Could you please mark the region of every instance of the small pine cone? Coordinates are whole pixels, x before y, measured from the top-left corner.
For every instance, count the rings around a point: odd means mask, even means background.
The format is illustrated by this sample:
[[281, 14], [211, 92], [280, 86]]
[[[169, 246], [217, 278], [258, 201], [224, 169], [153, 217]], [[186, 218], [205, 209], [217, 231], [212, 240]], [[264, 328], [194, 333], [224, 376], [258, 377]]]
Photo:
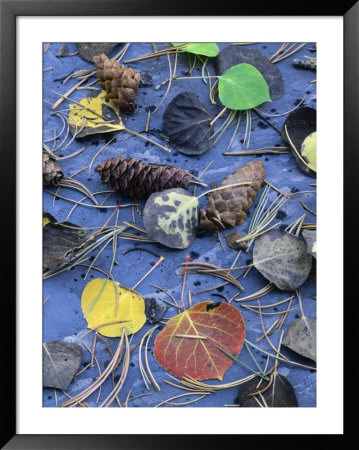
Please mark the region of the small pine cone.
[[62, 171], [61, 172], [61, 167], [51, 155], [44, 151], [43, 151], [42, 155], [43, 161], [43, 184], [49, 186], [57, 186], [59, 182], [60, 182], [64, 175]]
[[240, 250], [238, 249], [246, 250], [248, 249], [248, 245], [246, 241], [241, 239], [243, 239], [243, 237], [240, 233], [236, 232], [235, 232], [226, 237], [226, 240], [227, 244], [230, 248]]
[[106, 98], [112, 99], [115, 106], [127, 113], [132, 112], [136, 110], [136, 96], [140, 82], [140, 74], [134, 72], [132, 68], [126, 68], [117, 61], [113, 61], [103, 54], [98, 56], [94, 56], [93, 60], [97, 70], [97, 76], [99, 79], [99, 86], [107, 92]]
[[187, 189], [188, 185], [191, 180], [192, 175], [178, 168], [166, 165], [153, 165], [130, 158], [125, 159], [125, 154], [120, 157], [112, 158], [96, 167], [103, 182], [107, 183], [127, 197], [133, 197], [138, 200], [153, 193], [172, 188], [179, 188]]
[[220, 230], [233, 227], [237, 225], [241, 225], [247, 218], [246, 212], [249, 210], [265, 178], [264, 164], [260, 161], [252, 161], [236, 170], [235, 172], [222, 181], [221, 186], [245, 182], [252, 182], [252, 185], [234, 187], [218, 191], [211, 193], [208, 199], [206, 211], [201, 211], [202, 218], [201, 225], [208, 232], [213, 233], [217, 230]]

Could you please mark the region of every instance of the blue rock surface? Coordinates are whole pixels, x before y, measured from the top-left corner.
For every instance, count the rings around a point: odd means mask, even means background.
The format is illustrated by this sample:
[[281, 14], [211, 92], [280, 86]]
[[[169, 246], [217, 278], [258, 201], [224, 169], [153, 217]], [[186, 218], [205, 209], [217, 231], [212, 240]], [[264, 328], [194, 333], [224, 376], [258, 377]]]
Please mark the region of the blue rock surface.
[[[209, 185], [213, 181], [219, 185], [221, 181], [240, 166], [257, 158], [264, 162], [267, 180], [282, 192], [311, 191], [305, 194], [295, 195], [284, 206], [276, 219], [280, 227], [287, 226], [304, 213], [300, 200], [316, 212], [315, 181], [301, 171], [291, 153], [257, 156], [223, 156], [234, 130], [232, 125], [215, 146], [199, 157], [186, 156], [173, 150], [169, 154], [159, 148], [123, 131], [98, 135], [72, 141], [62, 152], [56, 153], [60, 157], [70, 155], [87, 143], [88, 148], [77, 156], [59, 161], [66, 177], [84, 168], [75, 178], [83, 183], [93, 192], [108, 190], [96, 172], [97, 165], [112, 157], [124, 154], [147, 162], [173, 165], [198, 175], [213, 161], [202, 180]], [[113, 277], [128, 288], [133, 286], [157, 263], [157, 257], [145, 251], [133, 251], [123, 255], [123, 251], [137, 244], [154, 250], [166, 259], [136, 288], [145, 297], [154, 298], [161, 304], [170, 299], [151, 283], [166, 289], [180, 302], [182, 279], [178, 269], [189, 253], [191, 261], [206, 262], [225, 268], [230, 268], [238, 253], [227, 246], [224, 237], [235, 231], [246, 232], [259, 195], [250, 211], [249, 218], [242, 226], [221, 232], [225, 251], [215, 235], [203, 234], [186, 250], [177, 250], [151, 243], [140, 243], [119, 238]], [[81, 308], [81, 294], [86, 284], [94, 278], [105, 276], [93, 269], [85, 279], [87, 267], [77, 267], [43, 281], [43, 295], [47, 300], [43, 307], [43, 341], [62, 340], [83, 345], [83, 368], [91, 361], [91, 355], [82, 342], [92, 349], [93, 333], [83, 336], [88, 330]], [[44, 54], [43, 95], [43, 138], [52, 149], [54, 128], [57, 135], [65, 124], [50, 107], [60, 98], [51, 91], [63, 94], [80, 80], [72, 78], [64, 84], [59, 80], [75, 71], [93, 69], [93, 65], [79, 56], [55, 57], [63, 43], [52, 43]], [[315, 57], [314, 43], [307, 43], [299, 52], [276, 64], [285, 81], [285, 93], [279, 100], [261, 105], [260, 110], [273, 116], [264, 116], [280, 130], [287, 116], [282, 114], [292, 109], [305, 97], [303, 105], [316, 108], [316, 83], [310, 83], [316, 77], [314, 72], [293, 67], [292, 58]], [[165, 380], [173, 381], [153, 356], [154, 337], [164, 325], [160, 325], [152, 337], [147, 351], [151, 372], [162, 390], [147, 389], [140, 373], [138, 348], [132, 353], [128, 375], [118, 399], [123, 404], [131, 390], [130, 407], [154, 407], [165, 400], [186, 392], [166, 383]], [[127, 118], [126, 127], [138, 132], [145, 130], [147, 111], [157, 106], [165, 95], [167, 84], [157, 90], [154, 88], [169, 77], [168, 57], [163, 56], [131, 64], [135, 70], [146, 71], [152, 77], [153, 85], [140, 87], [137, 97], [138, 110]], [[277, 370], [289, 379], [295, 390], [300, 407], [316, 407], [316, 371], [282, 362]], [[201, 79], [173, 81], [168, 95], [157, 112], [151, 116], [150, 129], [162, 132], [162, 116], [171, 99], [183, 91], [193, 91], [214, 117], [223, 107], [210, 104], [208, 87]], [[225, 301], [239, 291], [231, 284], [205, 293], [196, 292], [219, 284], [220, 280], [211, 276], [187, 275], [184, 304], [188, 305], [188, 290], [192, 292], [192, 302], [211, 301]], [[97, 362], [78, 376], [69, 386], [67, 393], [73, 397], [91, 384], [99, 374], [98, 365], [103, 372], [112, 357], [103, 341], [98, 338], [95, 351]], [[120, 196], [116, 194], [106, 201], [107, 209], [78, 206], [72, 211], [69, 221], [82, 227], [101, 227], [110, 215]], [[249, 149], [255, 149], [285, 145], [278, 132], [252, 112]], [[234, 306], [241, 310], [246, 324], [246, 338], [267, 352], [275, 352], [266, 340], [257, 341], [263, 333], [258, 314], [242, 308], [238, 302], [232, 302]], [[184, 407], [221, 407], [234, 404], [239, 386], [218, 391]], [[74, 204], [44, 192], [43, 207], [60, 222], [65, 221]], [[303, 308], [307, 317], [316, 319], [316, 276], [311, 274], [301, 288]], [[257, 292], [269, 282], [253, 267], [246, 276], [240, 279], [245, 292], [238, 298]], [[122, 61], [129, 60], [153, 52], [152, 43], [132, 43]], [[110, 377], [102, 386], [101, 395], [97, 391], [85, 400], [90, 407], [98, 407], [112, 389], [112, 381]], [[234, 363], [224, 376], [223, 382], [227, 383], [247, 377], [251, 372]], [[289, 297], [292, 293], [275, 290], [260, 299], [261, 305], [268, 305]], [[247, 144], [243, 144], [246, 122], [244, 117], [230, 150], [247, 150]], [[96, 267], [108, 272], [113, 251], [110, 244], [96, 261]], [[248, 46], [268, 57], [279, 49], [280, 43], [261, 43]], [[282, 328], [286, 332], [290, 323], [301, 315], [296, 297]], [[53, 389], [43, 388], [43, 407], [56, 407], [56, 401]], [[312, 362], [282, 347], [282, 351], [290, 360], [313, 366]], [[178, 55], [177, 74], [187, 74], [188, 64], [186, 55]], [[252, 262], [253, 245], [247, 254], [242, 252], [235, 266], [244, 266]], [[137, 343], [153, 325], [147, 324], [132, 337], [131, 347]], [[243, 363], [256, 368], [245, 346], [238, 357]], [[132, 221], [131, 207], [120, 208], [119, 221]], [[60, 194], [78, 201], [84, 196], [70, 189], [61, 189]], [[262, 368], [266, 367], [267, 355], [254, 348], [253, 353]], [[78, 102], [91, 91], [78, 89], [69, 96]], [[266, 330], [280, 315], [263, 315]], [[91, 169], [87, 167], [101, 147], [112, 138], [116, 137], [96, 158]], [[62, 111], [65, 118], [68, 113], [69, 101], [65, 100], [55, 111]], [[105, 338], [113, 352], [116, 348], [120, 338]], [[281, 330], [269, 336], [274, 346], [278, 346]], [[59, 390], [56, 397], [58, 406], [69, 398]], [[166, 319], [173, 316], [178, 312], [170, 306], [165, 314]], [[66, 143], [71, 141], [70, 134], [66, 137], [66, 127], [56, 145], [66, 138]], [[317, 218], [307, 211], [305, 222], [313, 223]], [[201, 65], [197, 62], [192, 75], [201, 76]], [[197, 396], [185, 396], [173, 401], [184, 402], [192, 400]], [[136, 224], [143, 226], [143, 219], [135, 210]], [[67, 43], [69, 53], [76, 53], [76, 44]], [[122, 205], [134, 203], [132, 199], [122, 198]], [[114, 56], [121, 47], [120, 43], [108, 56]], [[208, 61], [209, 73], [214, 74], [213, 63]], [[278, 194], [272, 189], [269, 197], [272, 201]], [[200, 204], [204, 210], [207, 200], [202, 196]], [[286, 310], [288, 303], [278, 306], [278, 311]], [[96, 197], [101, 202], [108, 194], [101, 194]], [[224, 122], [222, 117], [215, 125], [216, 129]], [[196, 186], [197, 195], [206, 189]], [[220, 50], [231, 44], [219, 43]], [[159, 43], [159, 48], [166, 48], [168, 43]], [[118, 369], [115, 375], [115, 383], [121, 373]], [[267, 367], [272, 367], [274, 361], [271, 357]], [[245, 304], [259, 304], [255, 300]], [[161, 407], [174, 407], [164, 403]], [[212, 380], [205, 383], [219, 384]], [[276, 312], [272, 307], [266, 311]]]

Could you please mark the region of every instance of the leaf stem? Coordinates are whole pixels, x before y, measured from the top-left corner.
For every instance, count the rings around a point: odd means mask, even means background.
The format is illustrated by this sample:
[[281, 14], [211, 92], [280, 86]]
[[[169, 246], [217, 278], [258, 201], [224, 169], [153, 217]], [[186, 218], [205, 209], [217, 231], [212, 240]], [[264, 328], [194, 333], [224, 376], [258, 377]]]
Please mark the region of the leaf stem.
[[260, 347], [252, 343], [246, 339], [245, 338], [245, 342], [246, 342], [250, 345], [256, 349], [261, 351], [269, 356], [284, 362], [302, 367], [313, 370], [316, 370], [316, 367], [313, 367], [298, 363], [295, 362], [290, 360], [286, 360], [278, 356], [272, 354], [264, 350]]
[[186, 255], [185, 267], [183, 277], [183, 281], [181, 295], [181, 302], [183, 311], [185, 311], [184, 300], [183, 302], [184, 292], [185, 284], [187, 272], [188, 264], [190, 259], [190, 255]]
[[176, 76], [172, 79], [177, 80], [188, 80], [197, 79], [201, 79], [203, 80], [204, 78], [209, 79], [219, 78], [219, 76], [198, 76], [184, 77], [180, 77]]
[[257, 372], [253, 369], [237, 359], [227, 352], [221, 348], [219, 347], [217, 347], [217, 349], [224, 353], [227, 356], [235, 362], [244, 368], [248, 370], [266, 381], [269, 381], [269, 378], [264, 375], [260, 374], [262, 373]]
[[224, 107], [216, 117], [211, 121], [209, 125], [212, 126], [213, 126], [217, 119], [219, 119], [224, 113], [227, 109], [227, 107]]
[[154, 266], [134, 285], [132, 289], [134, 289], [149, 275], [164, 259], [164, 258], [165, 257], [161, 256]]
[[175, 334], [174, 337], [180, 338], [184, 338], [197, 339], [206, 340], [207, 338], [206, 336], [196, 335], [177, 334]]

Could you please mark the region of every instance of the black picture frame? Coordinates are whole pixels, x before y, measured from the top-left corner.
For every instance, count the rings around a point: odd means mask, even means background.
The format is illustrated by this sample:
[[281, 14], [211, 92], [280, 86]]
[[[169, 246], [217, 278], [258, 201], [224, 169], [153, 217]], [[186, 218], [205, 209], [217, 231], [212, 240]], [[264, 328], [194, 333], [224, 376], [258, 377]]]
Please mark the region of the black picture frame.
[[[66, 0], [0, 0], [0, 122], [1, 168], [0, 185], [4, 194], [1, 203], [3, 213], [1, 248], [1, 254], [6, 262], [2, 270], [4, 283], [3, 296], [3, 319], [2, 367], [2, 392], [1, 449], [70, 449], [74, 448], [99, 449], [164, 449], [213, 447], [222, 448], [231, 441], [235, 445], [247, 445], [249, 437], [252, 444], [270, 436], [258, 435], [234, 435], [221, 435], [219, 429], [217, 435], [192, 435], [189, 440], [188, 435], [45, 435], [17, 435], [16, 430], [16, 227], [16, 28], [16, 16], [164, 16], [168, 15], [203, 16], [219, 16], [223, 15], [258, 16], [344, 16], [344, 179], [345, 235], [352, 237], [344, 242], [344, 253], [349, 254], [349, 245], [352, 252], [356, 233], [354, 216], [356, 212], [355, 203], [354, 181], [358, 167], [359, 151], [354, 151], [359, 141], [359, 58], [359, 1], [343, 1], [333, 4], [304, 0], [300, 2], [269, 1], [235, 2], [221, 1], [221, 12], [216, 2], [207, 2], [205, 7], [186, 0], [177, 3], [174, 13], [174, 2], [159, 0], [79, 0], [75, 2]], [[347, 329], [354, 330], [355, 311], [351, 312], [346, 304], [345, 313]], [[344, 284], [346, 288], [354, 277], [354, 266], [348, 267], [344, 274]], [[348, 362], [349, 342], [355, 339], [349, 330], [344, 354]], [[345, 423], [345, 437], [355, 420], [353, 415]], [[297, 435], [296, 443], [307, 442], [307, 435]], [[284, 445], [285, 439], [280, 441], [276, 440], [276, 447]], [[344, 436], [333, 435], [331, 441]]]

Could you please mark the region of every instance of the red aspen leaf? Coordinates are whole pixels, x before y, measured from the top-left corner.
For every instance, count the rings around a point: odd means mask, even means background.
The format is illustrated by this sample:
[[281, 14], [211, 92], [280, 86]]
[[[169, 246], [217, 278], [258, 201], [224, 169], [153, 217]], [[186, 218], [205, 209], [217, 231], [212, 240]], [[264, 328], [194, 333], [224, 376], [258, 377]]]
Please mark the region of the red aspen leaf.
[[[163, 368], [179, 378], [190, 376], [197, 380], [203, 380], [215, 378], [221, 381], [227, 369], [233, 364], [232, 360], [217, 348], [221, 348], [235, 357], [239, 355], [245, 339], [245, 325], [241, 312], [234, 307], [227, 303], [202, 302], [170, 319], [163, 331], [158, 334], [155, 341], [154, 355], [159, 363]], [[193, 338], [197, 335], [201, 338]]]

